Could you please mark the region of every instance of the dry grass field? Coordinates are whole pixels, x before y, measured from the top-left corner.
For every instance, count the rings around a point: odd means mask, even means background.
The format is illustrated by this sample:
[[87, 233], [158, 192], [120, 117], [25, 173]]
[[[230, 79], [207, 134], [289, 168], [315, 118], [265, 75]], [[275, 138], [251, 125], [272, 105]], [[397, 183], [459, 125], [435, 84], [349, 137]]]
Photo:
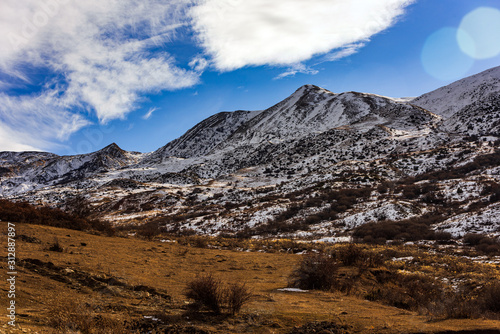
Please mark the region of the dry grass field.
[[[9, 328], [5, 315], [0, 326], [0, 333], [244, 333], [429, 333], [468, 331], [472, 333], [500, 333], [500, 322], [494, 310], [487, 312], [468, 310], [466, 306], [476, 307], [479, 294], [462, 295], [463, 299], [450, 299], [438, 304], [448, 290], [458, 289], [455, 285], [468, 286], [474, 291], [489, 286], [500, 279], [500, 268], [497, 264], [477, 263], [466, 258], [414, 247], [392, 246], [309, 245], [291, 241], [274, 241], [224, 240], [195, 237], [163, 237], [147, 240], [125, 235], [109, 237], [47, 226], [16, 224], [17, 279], [16, 284], [17, 328]], [[226, 284], [245, 283], [254, 296], [235, 316], [213, 314], [205, 310], [193, 311], [185, 294], [187, 283], [208, 272]], [[290, 286], [290, 277], [304, 256], [296, 253], [313, 248], [330, 255], [339, 264], [335, 269], [335, 288], [327, 290], [288, 291], [279, 290]], [[7, 247], [7, 222], [1, 222], [1, 246], [5, 255]], [[2, 280], [0, 297], [3, 313], [8, 302], [7, 295], [8, 285]], [[423, 296], [427, 303], [419, 303], [419, 294], [425, 295], [426, 284], [430, 284], [429, 294], [444, 293], [440, 295]], [[7, 271], [5, 256], [0, 268], [3, 276]], [[449, 312], [457, 303], [463, 306], [459, 312]]]

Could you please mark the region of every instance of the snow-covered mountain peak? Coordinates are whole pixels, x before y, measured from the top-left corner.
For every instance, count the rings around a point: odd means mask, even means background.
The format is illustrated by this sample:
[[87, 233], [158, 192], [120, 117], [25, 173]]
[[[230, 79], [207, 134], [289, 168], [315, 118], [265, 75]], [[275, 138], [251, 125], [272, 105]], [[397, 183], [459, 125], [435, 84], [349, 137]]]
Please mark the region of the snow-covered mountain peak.
[[119, 147], [116, 143], [113, 143], [96, 152], [95, 153], [95, 154], [103, 156], [107, 156], [115, 158], [126, 158], [127, 156], [127, 152]]
[[451, 117], [459, 111], [473, 103], [492, 98], [492, 96], [500, 96], [500, 65], [477, 74], [457, 81], [428, 93], [422, 95], [412, 100], [411, 103], [424, 108], [447, 119]]
[[298, 88], [292, 95], [292, 96], [296, 95], [313, 94], [326, 94], [332, 95], [336, 94], [324, 88], [311, 84], [307, 84]]

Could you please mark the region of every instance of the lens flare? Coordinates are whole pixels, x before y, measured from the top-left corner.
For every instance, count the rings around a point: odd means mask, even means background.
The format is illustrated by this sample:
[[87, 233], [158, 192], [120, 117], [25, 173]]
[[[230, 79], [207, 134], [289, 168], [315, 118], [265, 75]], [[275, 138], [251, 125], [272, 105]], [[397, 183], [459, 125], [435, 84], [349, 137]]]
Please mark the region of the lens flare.
[[466, 15], [462, 20], [459, 27], [457, 35], [457, 40], [461, 50], [469, 56], [475, 59], [485, 59], [497, 56], [500, 52], [500, 11], [497, 9], [489, 7], [479, 7]]
[[[445, 81], [461, 78], [471, 68], [474, 63], [473, 59], [464, 54], [458, 46], [456, 37], [459, 32], [458, 28], [446, 27], [435, 32], [428, 37], [423, 47], [421, 54], [421, 61], [424, 68], [427, 73], [436, 78]], [[466, 35], [466, 32], [460, 32], [460, 34]]]

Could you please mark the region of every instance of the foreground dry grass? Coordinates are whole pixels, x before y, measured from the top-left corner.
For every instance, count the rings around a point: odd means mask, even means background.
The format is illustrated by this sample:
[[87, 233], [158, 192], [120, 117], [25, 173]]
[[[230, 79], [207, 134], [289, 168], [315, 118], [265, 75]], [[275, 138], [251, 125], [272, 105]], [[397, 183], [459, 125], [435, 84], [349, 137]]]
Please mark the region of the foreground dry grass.
[[[122, 333], [124, 322], [135, 323], [135, 328], [147, 331], [155, 321], [150, 316], [175, 325], [170, 333], [200, 333], [204, 331], [218, 333], [288, 333], [293, 327], [316, 321], [330, 321], [349, 326], [351, 333], [411, 333], [490, 329], [500, 330], [500, 320], [470, 319], [430, 321], [428, 316], [368, 301], [356, 295], [348, 296], [338, 292], [286, 292], [277, 290], [287, 287], [289, 275], [300, 259], [299, 255], [280, 252], [269, 253], [201, 248], [174, 242], [147, 241], [134, 238], [98, 236], [76, 231], [42, 226], [16, 224], [18, 269], [17, 296], [19, 329], [12, 330], [4, 326], [6, 317], [0, 325], [0, 333], [19, 332], [60, 333], [52, 326], [62, 326], [69, 321], [86, 321], [96, 319], [91, 325], [103, 325], [102, 333]], [[255, 295], [251, 302], [244, 306], [242, 312], [235, 317], [196, 315], [187, 312], [188, 301], [183, 294], [187, 282], [204, 272], [211, 273], [227, 282], [245, 282]], [[498, 267], [487, 265], [474, 265], [472, 274], [479, 282], [484, 275], [491, 278], [498, 274]], [[0, 295], [0, 305], [7, 305], [7, 285], [2, 283]], [[423, 256], [419, 264], [420, 271], [433, 270]], [[64, 250], [60, 252], [48, 250], [57, 240]], [[6, 252], [6, 235], [2, 232], [1, 240], [2, 249]], [[7, 272], [5, 259], [1, 264], [2, 277]], [[412, 270], [408, 265], [395, 263], [403, 270]], [[0, 222], [1, 231], [6, 231], [6, 222]], [[76, 311], [83, 319], [73, 319]], [[439, 256], [429, 254], [429, 259]]]

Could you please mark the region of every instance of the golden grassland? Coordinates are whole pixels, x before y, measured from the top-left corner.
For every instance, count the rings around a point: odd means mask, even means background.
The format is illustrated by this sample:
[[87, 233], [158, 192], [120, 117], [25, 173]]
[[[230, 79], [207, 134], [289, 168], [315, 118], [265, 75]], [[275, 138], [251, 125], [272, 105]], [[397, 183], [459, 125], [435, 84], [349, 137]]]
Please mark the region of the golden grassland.
[[[289, 333], [294, 327], [309, 323], [326, 321], [342, 325], [353, 333], [412, 333], [494, 329], [500, 331], [500, 321], [491, 316], [478, 315], [467, 319], [455, 319], [437, 316], [428, 310], [396, 308], [383, 300], [370, 301], [365, 298], [381, 287], [375, 276], [379, 273], [389, 272], [401, 275], [426, 275], [434, 280], [481, 286], [500, 279], [500, 267], [495, 264], [483, 264], [445, 252], [401, 246], [357, 246], [364, 256], [382, 256], [373, 263], [342, 265], [336, 274], [343, 288], [332, 291], [287, 292], [278, 290], [289, 286], [290, 276], [303, 256], [295, 253], [315, 249], [332, 255], [350, 245], [307, 244], [289, 240], [245, 240], [192, 237], [160, 237], [154, 240], [145, 240], [126, 235], [109, 237], [47, 226], [16, 224], [17, 279], [16, 283], [17, 325], [15, 329], [6, 326], [7, 319], [4, 315], [0, 324], [0, 333], [65, 333], [77, 327], [83, 332], [108, 333], [127, 333], [127, 326], [139, 332], [148, 330], [161, 322], [170, 326], [168, 333]], [[236, 316], [212, 315], [208, 312], [194, 313], [189, 308], [190, 301], [184, 295], [187, 283], [203, 273], [210, 273], [227, 283], [244, 282], [254, 296]], [[8, 302], [7, 293], [8, 287], [5, 281], [1, 284], [0, 303], [4, 314]], [[2, 250], [7, 255], [7, 223], [0, 221]], [[4, 278], [7, 271], [5, 257], [0, 269]], [[63, 248], [57, 251], [55, 244]]]

